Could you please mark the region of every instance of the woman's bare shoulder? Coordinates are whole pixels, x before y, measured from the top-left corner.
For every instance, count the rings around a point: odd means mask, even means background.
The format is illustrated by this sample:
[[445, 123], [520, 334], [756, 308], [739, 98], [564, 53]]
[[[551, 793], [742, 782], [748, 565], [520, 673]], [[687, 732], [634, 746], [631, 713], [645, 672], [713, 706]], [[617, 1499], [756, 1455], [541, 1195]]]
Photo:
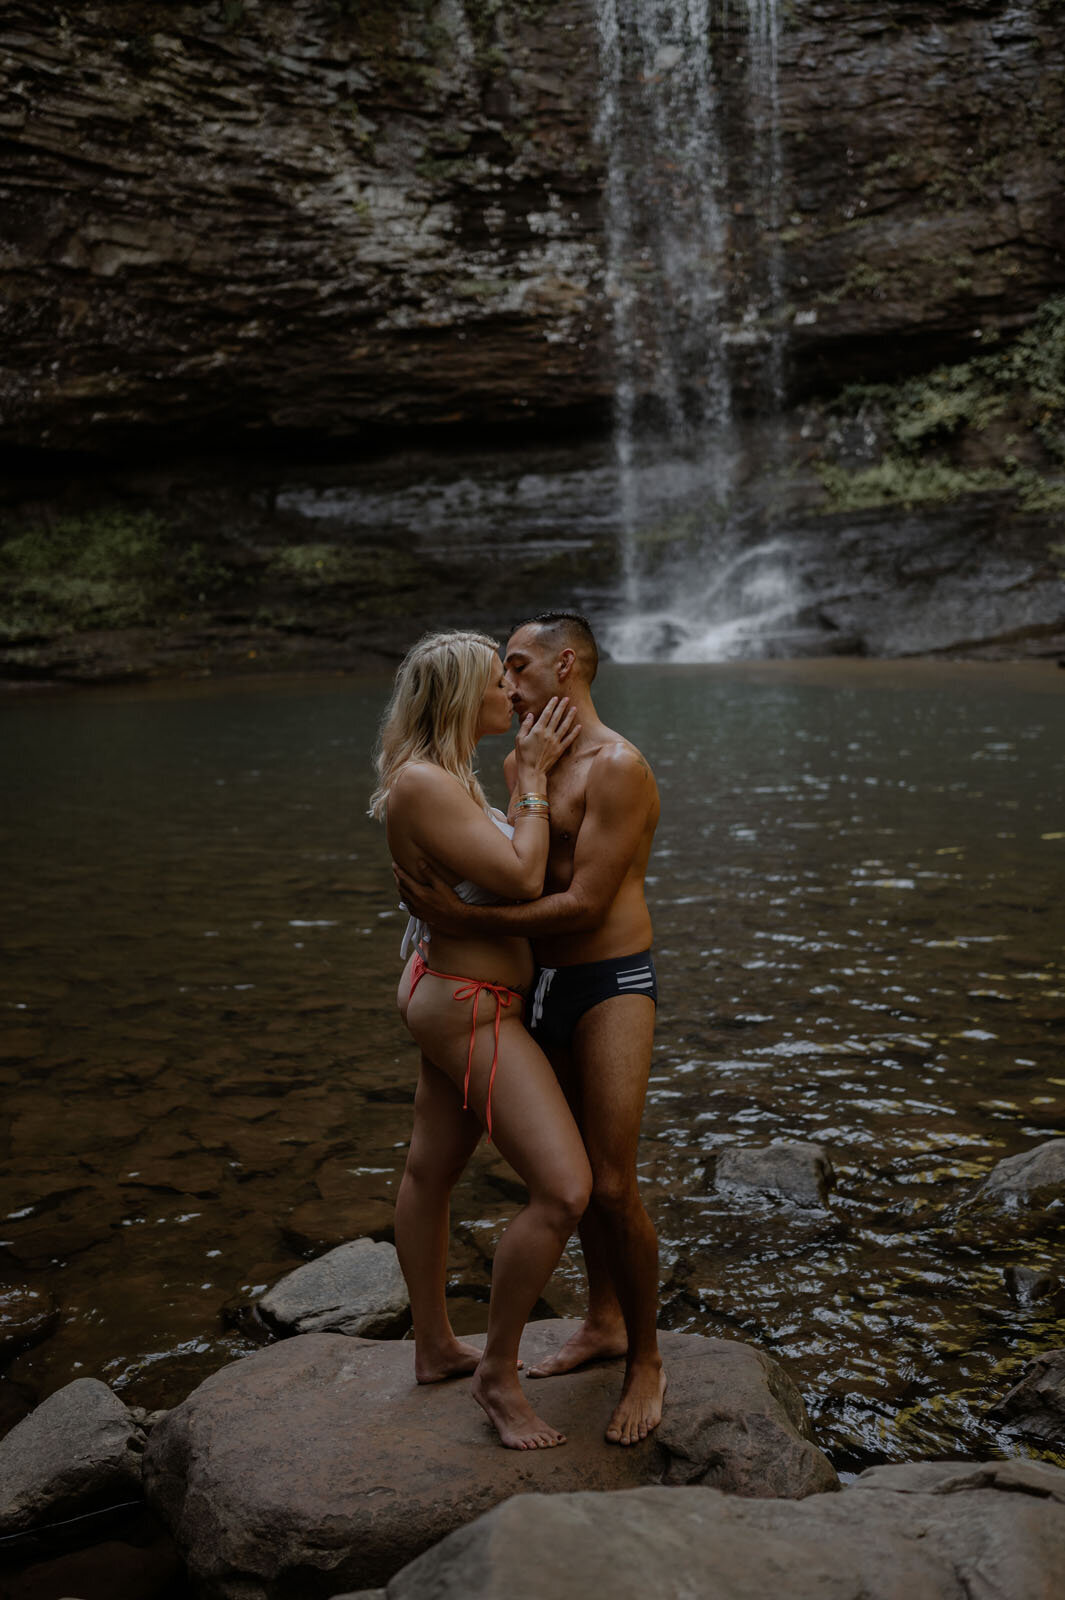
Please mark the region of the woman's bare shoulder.
[[468, 798], [460, 782], [453, 775], [434, 763], [427, 761], [410, 761], [394, 777], [390, 791], [390, 799], [403, 805], [416, 804], [424, 800], [454, 803], [456, 799]]

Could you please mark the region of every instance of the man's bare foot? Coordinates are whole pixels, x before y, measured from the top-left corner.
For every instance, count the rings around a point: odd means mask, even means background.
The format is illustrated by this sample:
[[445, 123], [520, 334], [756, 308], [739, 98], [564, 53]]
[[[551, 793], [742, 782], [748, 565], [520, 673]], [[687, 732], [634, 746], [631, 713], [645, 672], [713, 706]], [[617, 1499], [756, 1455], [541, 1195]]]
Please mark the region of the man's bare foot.
[[667, 1380], [660, 1363], [647, 1362], [631, 1365], [627, 1370], [621, 1398], [604, 1435], [608, 1441], [624, 1445], [633, 1445], [643, 1440], [660, 1422]]
[[497, 1431], [503, 1445], [508, 1448], [523, 1450], [549, 1448], [566, 1443], [565, 1436], [538, 1416], [529, 1405], [515, 1374], [496, 1379], [479, 1370], [474, 1376], [471, 1388], [473, 1395]]
[[614, 1358], [626, 1354], [628, 1342], [623, 1323], [616, 1328], [602, 1329], [586, 1322], [554, 1353], [528, 1368], [528, 1376], [536, 1378], [553, 1376], [569, 1372], [589, 1362]]
[[474, 1371], [482, 1356], [480, 1349], [455, 1339], [449, 1346], [430, 1352], [421, 1353], [416, 1347], [415, 1362], [415, 1376], [419, 1384], [437, 1383], [452, 1378], [468, 1375]]

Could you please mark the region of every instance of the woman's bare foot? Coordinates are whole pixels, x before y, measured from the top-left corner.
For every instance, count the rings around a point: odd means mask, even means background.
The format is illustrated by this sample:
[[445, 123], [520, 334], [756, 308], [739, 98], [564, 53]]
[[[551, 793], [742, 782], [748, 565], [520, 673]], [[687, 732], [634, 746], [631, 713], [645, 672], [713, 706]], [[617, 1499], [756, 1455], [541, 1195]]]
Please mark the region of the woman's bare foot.
[[581, 1326], [554, 1354], [543, 1359], [528, 1369], [528, 1376], [536, 1378], [554, 1376], [569, 1372], [589, 1362], [614, 1358], [626, 1354], [628, 1343], [624, 1323], [612, 1328], [601, 1328], [584, 1321]]
[[497, 1431], [503, 1445], [508, 1448], [523, 1450], [549, 1448], [565, 1443], [565, 1436], [542, 1419], [531, 1408], [517, 1380], [516, 1372], [501, 1377], [487, 1374], [482, 1369], [475, 1373], [471, 1387], [472, 1393]]
[[631, 1364], [627, 1370], [621, 1398], [606, 1430], [606, 1440], [623, 1445], [633, 1445], [643, 1440], [660, 1423], [667, 1382], [661, 1361]]
[[435, 1383], [472, 1373], [482, 1358], [482, 1350], [455, 1339], [449, 1345], [429, 1352], [416, 1349], [415, 1360], [415, 1376], [419, 1384]]

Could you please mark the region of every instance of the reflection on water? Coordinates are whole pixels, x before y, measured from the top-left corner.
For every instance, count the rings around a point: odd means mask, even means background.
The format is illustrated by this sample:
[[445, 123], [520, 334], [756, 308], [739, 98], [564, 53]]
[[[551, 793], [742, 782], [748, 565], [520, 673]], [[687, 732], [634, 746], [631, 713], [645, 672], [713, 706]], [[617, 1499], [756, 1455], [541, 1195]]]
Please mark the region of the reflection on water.
[[[956, 1240], [949, 1208], [998, 1159], [1065, 1131], [1061, 882], [1065, 735], [1054, 669], [818, 668], [617, 668], [604, 674], [601, 707], [640, 743], [657, 767], [665, 803], [650, 885], [663, 1001], [640, 1168], [662, 1239], [665, 1323], [750, 1339], [781, 1358], [797, 1379], [836, 1463], [1017, 1450], [983, 1415], [1029, 1352], [1061, 1342], [1047, 1312], [1010, 1301], [1004, 1266], [1061, 1267], [1063, 1235]], [[0, 1071], [7, 1113], [2, 1239], [5, 1277], [51, 1290], [62, 1313], [56, 1333], [15, 1361], [9, 1375], [42, 1396], [77, 1375], [100, 1375], [133, 1404], [167, 1405], [248, 1344], [240, 1306], [287, 1268], [355, 1233], [386, 1236], [409, 1124], [414, 1058], [392, 1006], [401, 926], [380, 830], [365, 818], [369, 751], [387, 683], [375, 680], [57, 700], [3, 707], [5, 876]], [[776, 1137], [817, 1140], [829, 1148], [840, 1181], [828, 1215], [713, 1193], [705, 1169], [716, 1148]], [[460, 1326], [483, 1326], [488, 1255], [516, 1196], [507, 1168], [484, 1149], [456, 1194], [452, 1277]], [[574, 1254], [550, 1286], [550, 1303], [568, 1313], [579, 1303], [581, 1274]]]

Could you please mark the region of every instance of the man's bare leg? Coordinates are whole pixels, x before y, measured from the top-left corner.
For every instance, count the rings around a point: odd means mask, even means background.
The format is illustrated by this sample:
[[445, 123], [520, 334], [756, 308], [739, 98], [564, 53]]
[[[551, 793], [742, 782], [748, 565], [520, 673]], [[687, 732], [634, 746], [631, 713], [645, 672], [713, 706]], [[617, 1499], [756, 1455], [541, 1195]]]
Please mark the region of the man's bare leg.
[[[607, 1256], [601, 1240], [601, 1226], [591, 1207], [578, 1225], [588, 1284], [588, 1311], [579, 1329], [556, 1351], [528, 1369], [529, 1377], [545, 1377], [563, 1374], [593, 1361], [617, 1358], [626, 1354], [629, 1344], [623, 1314], [611, 1280]], [[569, 1050], [549, 1049], [547, 1054], [565, 1092], [578, 1126], [582, 1126], [581, 1081]]]
[[593, 1195], [580, 1233], [589, 1246], [589, 1313], [582, 1327], [553, 1358], [530, 1370], [530, 1376], [545, 1376], [569, 1370], [586, 1361], [624, 1353], [628, 1357], [622, 1396], [606, 1431], [607, 1439], [623, 1444], [637, 1443], [659, 1423], [666, 1383], [657, 1344], [658, 1258], [655, 1231], [641, 1200], [636, 1179], [636, 1156], [653, 1043], [654, 1005], [644, 996], [628, 995], [605, 1001], [584, 1015], [574, 1033], [571, 1060], [571, 1095], [593, 1172]]

